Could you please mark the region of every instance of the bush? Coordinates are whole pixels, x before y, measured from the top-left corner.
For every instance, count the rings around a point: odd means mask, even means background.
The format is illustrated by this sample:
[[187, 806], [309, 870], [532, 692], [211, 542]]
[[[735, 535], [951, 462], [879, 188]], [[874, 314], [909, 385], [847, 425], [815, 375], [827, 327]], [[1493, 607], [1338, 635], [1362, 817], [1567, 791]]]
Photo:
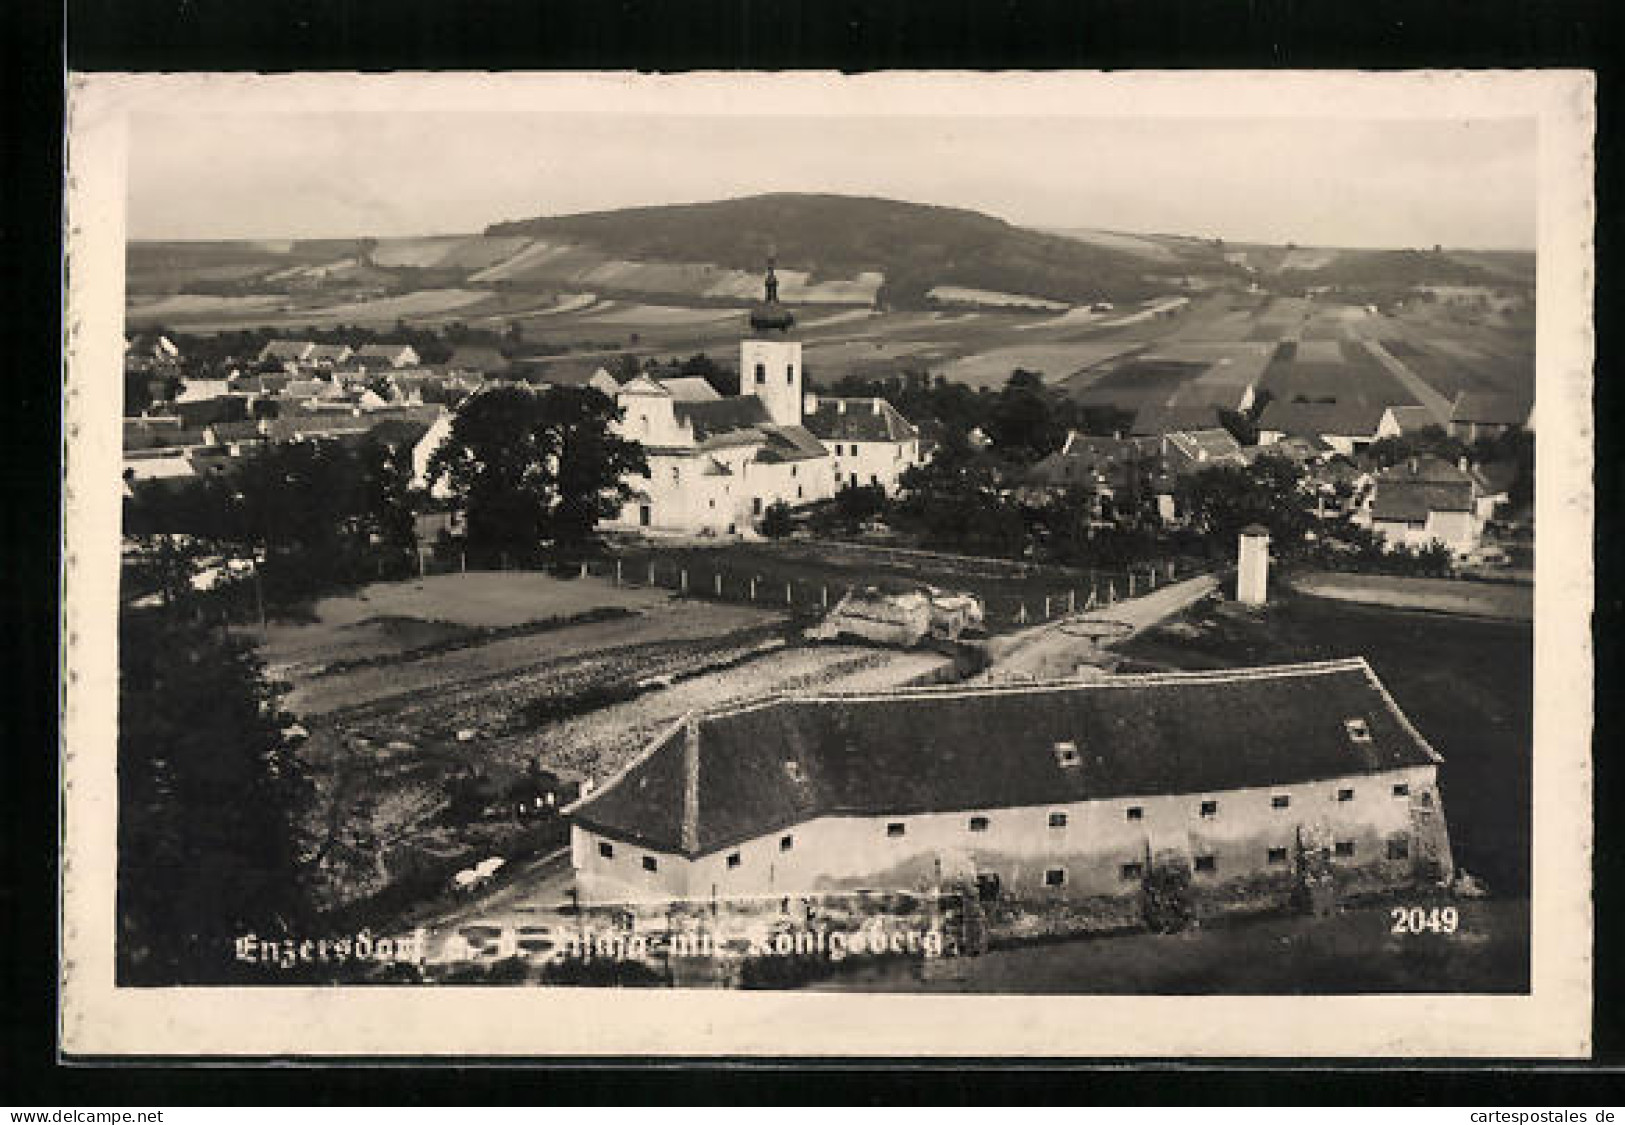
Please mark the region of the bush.
[[766, 508], [760, 527], [761, 533], [770, 538], [778, 539], [787, 538], [795, 529], [790, 507], [783, 501], [777, 501]]

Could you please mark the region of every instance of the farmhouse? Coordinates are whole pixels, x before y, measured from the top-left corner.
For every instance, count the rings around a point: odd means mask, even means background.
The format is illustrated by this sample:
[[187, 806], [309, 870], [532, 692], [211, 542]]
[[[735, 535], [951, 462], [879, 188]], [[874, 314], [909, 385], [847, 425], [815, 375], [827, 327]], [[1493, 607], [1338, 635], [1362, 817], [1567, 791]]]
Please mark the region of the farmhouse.
[[1413, 435], [1422, 430], [1439, 425], [1438, 421], [1427, 407], [1416, 405], [1387, 406], [1377, 427], [1376, 435], [1378, 439]]
[[804, 425], [833, 453], [835, 481], [848, 486], [880, 486], [889, 494], [897, 493], [902, 472], [921, 463], [920, 434], [890, 403], [881, 398], [842, 398], [808, 394], [804, 398]]
[[1129, 496], [1139, 492], [1161, 492], [1165, 484], [1158, 438], [1126, 438], [1085, 435], [1071, 430], [1061, 448], [1035, 464], [1028, 477], [1029, 483], [1040, 489], [1057, 491], [1081, 487], [1101, 497]]
[[1457, 555], [1466, 555], [1478, 546], [1483, 520], [1478, 509], [1478, 487], [1470, 471], [1434, 457], [1419, 457], [1377, 473], [1364, 521], [1390, 545], [1423, 548], [1440, 542]]
[[271, 340], [266, 343], [259, 354], [259, 360], [264, 364], [286, 367], [293, 366], [306, 362], [314, 352], [316, 345], [310, 341]]
[[1240, 444], [1228, 430], [1221, 428], [1198, 430], [1172, 431], [1164, 435], [1161, 442], [1161, 454], [1170, 471], [1177, 475], [1181, 475], [1223, 465], [1242, 466], [1248, 463]]
[[572, 858], [579, 893], [589, 901], [794, 894], [824, 891], [928, 889], [953, 873], [988, 895], [1030, 902], [1133, 899], [1152, 870], [1183, 869], [1197, 894], [1251, 894], [1272, 880], [1290, 885], [1295, 870], [1328, 860], [1342, 886], [1387, 887], [1450, 876], [1452, 864], [1435, 771], [1441, 759], [1411, 725], [1362, 658], [1211, 672], [1115, 676], [1087, 682], [907, 689], [888, 693], [782, 697], [683, 719], [605, 785], [565, 810], [572, 819]]
[[353, 359], [370, 369], [377, 367], [405, 368], [419, 366], [422, 361], [414, 348], [406, 344], [377, 343], [364, 345], [353, 353]]
[[1319, 439], [1339, 453], [1350, 455], [1377, 439], [1379, 426], [1386, 410], [1385, 406], [1357, 399], [1344, 401], [1324, 402], [1269, 401], [1258, 421], [1260, 445], [1269, 445], [1288, 437]]
[[1498, 437], [1513, 429], [1526, 424], [1532, 415], [1529, 405], [1510, 395], [1460, 391], [1451, 409], [1448, 428], [1449, 435], [1467, 443]]

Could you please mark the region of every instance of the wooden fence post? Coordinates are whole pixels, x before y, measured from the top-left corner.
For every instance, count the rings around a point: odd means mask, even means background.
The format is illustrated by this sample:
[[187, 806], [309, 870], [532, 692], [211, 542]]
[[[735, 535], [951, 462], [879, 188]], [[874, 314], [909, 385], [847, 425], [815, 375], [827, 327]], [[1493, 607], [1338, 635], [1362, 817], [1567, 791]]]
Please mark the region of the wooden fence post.
[[1131, 567], [1128, 572], [1128, 597], [1132, 599], [1135, 595], [1135, 576]]
[[680, 569], [680, 581], [679, 586], [680, 592], [686, 593], [688, 589], [688, 573], [686, 569]]
[[1170, 582], [1174, 580], [1176, 571], [1175, 568], [1175, 560], [1169, 559], [1167, 565], [1167, 577]]
[[466, 551], [460, 551], [460, 572], [466, 574], [467, 570], [466, 555]]
[[787, 580], [785, 587], [785, 599], [787, 607], [793, 605], [793, 583]]
[[622, 584], [623, 576], [623, 560], [617, 559], [615, 565], [615, 576], [614, 581], [617, 588]]
[[749, 580], [749, 600], [753, 602], [756, 600], [757, 577], [753, 576]]
[[824, 610], [828, 608], [828, 589], [826, 585], [820, 587], [820, 598], [821, 606]]
[[583, 561], [580, 567], [580, 578], [586, 578], [589, 576], [589, 570], [587, 562]]
[[720, 571], [714, 575], [714, 588], [716, 597], [721, 598], [723, 594], [723, 577]]
[[1086, 609], [1093, 609], [1099, 604], [1098, 601], [1097, 589], [1092, 582], [1086, 606]]
[[1027, 614], [1024, 602], [1020, 602], [1018, 610], [1017, 619], [1018, 624], [1025, 624], [1027, 621]]
[[1051, 599], [1047, 594], [1044, 599], [1044, 619], [1049, 620], [1051, 616]]
[[1114, 604], [1117, 599], [1114, 581], [1109, 581], [1108, 586], [1108, 604]]
[[1068, 590], [1068, 614], [1076, 613], [1076, 590]]

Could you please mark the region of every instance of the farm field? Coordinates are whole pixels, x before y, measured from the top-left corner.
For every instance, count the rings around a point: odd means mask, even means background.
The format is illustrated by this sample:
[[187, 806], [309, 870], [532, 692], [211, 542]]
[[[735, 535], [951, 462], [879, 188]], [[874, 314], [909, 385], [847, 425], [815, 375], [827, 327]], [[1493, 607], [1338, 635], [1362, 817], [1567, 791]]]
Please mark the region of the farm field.
[[848, 645], [789, 646], [783, 614], [748, 606], [673, 597], [665, 590], [619, 588], [600, 578], [562, 580], [535, 573], [494, 571], [369, 586], [356, 596], [318, 602], [312, 624], [273, 627], [261, 651], [290, 685], [283, 704], [310, 733], [303, 752], [317, 789], [306, 823], [313, 838], [353, 836], [373, 842], [360, 861], [328, 865], [323, 880], [324, 901], [334, 906], [380, 894], [414, 871], [446, 869], [488, 853], [515, 854], [544, 826], [448, 812], [454, 779], [471, 777], [497, 795], [539, 766], [563, 781], [602, 781], [643, 748], [649, 738], [685, 713], [778, 691], [825, 687], [860, 689], [890, 686], [939, 672], [949, 659], [931, 652], [902, 653]]

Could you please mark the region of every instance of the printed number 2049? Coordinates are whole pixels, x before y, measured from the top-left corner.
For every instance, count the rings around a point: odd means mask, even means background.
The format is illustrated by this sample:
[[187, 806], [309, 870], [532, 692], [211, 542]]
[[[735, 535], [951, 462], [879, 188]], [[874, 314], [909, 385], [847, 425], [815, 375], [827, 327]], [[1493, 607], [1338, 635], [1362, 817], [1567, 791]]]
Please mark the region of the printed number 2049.
[[1453, 934], [1458, 930], [1460, 923], [1459, 911], [1453, 905], [1441, 908], [1397, 907], [1390, 910], [1392, 922], [1391, 932], [1398, 934], [1418, 934], [1423, 932]]

